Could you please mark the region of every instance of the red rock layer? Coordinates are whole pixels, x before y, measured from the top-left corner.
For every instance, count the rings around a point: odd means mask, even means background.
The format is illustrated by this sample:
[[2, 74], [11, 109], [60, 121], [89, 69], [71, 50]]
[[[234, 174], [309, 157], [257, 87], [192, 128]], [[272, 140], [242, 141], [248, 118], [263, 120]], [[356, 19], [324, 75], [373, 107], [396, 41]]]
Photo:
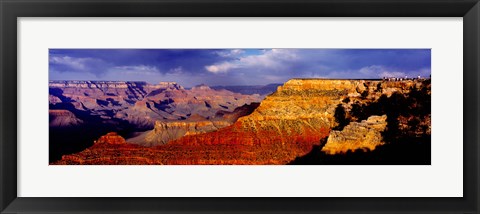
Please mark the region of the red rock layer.
[[[261, 143], [258, 141], [252, 144], [244, 144], [249, 142], [244, 142], [237, 132], [234, 137], [230, 136], [227, 140], [241, 140], [232, 144], [222, 143], [219, 141], [214, 141], [210, 144], [190, 144], [184, 145], [180, 143], [175, 143], [154, 147], [144, 147], [137, 145], [124, 142], [123, 138], [114, 133], [110, 133], [102, 137], [91, 147], [79, 153], [68, 155], [64, 155], [60, 161], [51, 164], [56, 165], [147, 165], [151, 164], [160, 165], [164, 164], [173, 165], [223, 164], [232, 164], [236, 165], [245, 164], [284, 164], [295, 157], [299, 154], [306, 153], [311, 150], [312, 141], [315, 141], [318, 137], [305, 138], [301, 137], [292, 143], [285, 144], [279, 143]], [[226, 130], [217, 135], [219, 137], [229, 136]], [[205, 135], [209, 140], [212, 136]], [[328, 132], [323, 133], [325, 136]]]
[[[213, 132], [193, 135], [188, 135], [164, 145], [150, 148], [136, 147], [121, 148], [118, 153], [103, 147], [98, 152], [103, 151], [103, 158], [112, 158], [116, 157], [125, 159], [128, 155], [139, 156], [149, 159], [143, 164], [275, 164], [286, 164], [298, 156], [304, 155], [310, 151], [314, 145], [319, 144], [321, 139], [327, 136], [331, 126], [335, 124], [333, 116], [335, 107], [349, 91], [355, 91], [355, 82], [339, 80], [290, 80], [273, 94], [268, 96], [252, 114], [240, 118], [232, 125]], [[104, 164], [96, 160], [105, 160], [103, 159], [96, 159], [89, 164]], [[81, 157], [89, 158], [88, 154]], [[91, 148], [94, 152], [99, 149]], [[98, 147], [98, 143], [93, 147]]]
[[148, 148], [136, 145], [126, 144], [96, 144], [90, 148], [78, 154], [64, 156], [57, 164], [249, 164], [253, 165], [266, 164], [286, 164], [298, 157], [307, 154], [314, 145], [320, 144], [320, 140], [328, 136], [331, 128], [337, 125], [334, 116], [336, 107], [347, 97], [355, 98], [367, 90], [373, 92], [366, 94], [374, 100], [374, 95], [385, 93], [381, 90], [400, 91], [414, 82], [390, 82], [355, 80], [293, 79], [280, 86], [276, 92], [266, 97], [259, 106], [252, 114], [240, 118], [232, 125], [213, 132], [186, 136], [163, 145]]
[[125, 139], [114, 132], [111, 132], [107, 134], [103, 136], [101, 136], [96, 142], [95, 140], [95, 144], [126, 144]]

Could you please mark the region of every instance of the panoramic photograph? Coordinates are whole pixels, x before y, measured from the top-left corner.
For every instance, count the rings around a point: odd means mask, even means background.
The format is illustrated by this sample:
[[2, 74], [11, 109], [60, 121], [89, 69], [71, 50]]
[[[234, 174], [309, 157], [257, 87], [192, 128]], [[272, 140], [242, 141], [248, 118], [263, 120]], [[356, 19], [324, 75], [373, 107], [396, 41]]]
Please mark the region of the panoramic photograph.
[[249, 48], [245, 49], [49, 49], [49, 113], [49, 165], [431, 165], [431, 49], [273, 49]]

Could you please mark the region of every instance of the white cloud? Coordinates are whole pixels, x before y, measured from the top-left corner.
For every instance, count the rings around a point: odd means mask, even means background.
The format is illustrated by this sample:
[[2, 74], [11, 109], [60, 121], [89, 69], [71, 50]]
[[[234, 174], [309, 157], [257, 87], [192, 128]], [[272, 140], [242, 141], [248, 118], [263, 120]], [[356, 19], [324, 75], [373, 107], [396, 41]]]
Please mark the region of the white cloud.
[[230, 51], [232, 53], [230, 54], [237, 55], [244, 53], [244, 51], [240, 49], [234, 49]]
[[72, 70], [76, 70], [83, 71], [87, 70], [90, 67], [87, 65], [94, 64], [103, 63], [103, 61], [99, 59], [91, 58], [78, 58], [66, 56], [53, 56], [52, 58], [51, 56], [49, 62], [53, 64], [62, 65], [70, 67]]
[[325, 75], [326, 78], [349, 78], [353, 79], [370, 78], [396, 77], [402, 78], [406, 76], [411, 77], [417, 77], [418, 75], [426, 77], [426, 76], [430, 75], [430, 68], [424, 68], [416, 70], [401, 70], [397, 68], [392, 68], [379, 65], [372, 65], [370, 66], [366, 66], [361, 68], [357, 70], [351, 70], [337, 71], [331, 72]]
[[380, 78], [387, 77], [402, 77], [409, 76], [405, 74], [407, 73], [395, 71], [391, 72], [386, 71], [381, 73], [377, 76]]
[[241, 67], [241, 65], [237, 63], [227, 62], [222, 62], [222, 63], [206, 66], [205, 67], [206, 70], [212, 73], [225, 73], [232, 69], [239, 68]]
[[184, 73], [184, 70], [182, 66], [179, 66], [171, 69], [169, 69], [168, 73], [176, 73], [176, 74], [180, 73]]
[[245, 51], [241, 49], [231, 49], [233, 50], [217, 51], [216, 54], [222, 57], [235, 57], [240, 55], [244, 53]]
[[359, 70], [360, 73], [372, 78], [394, 77], [398, 77], [402, 78], [407, 76], [410, 77], [415, 77], [420, 76], [425, 77], [429, 76], [431, 72], [430, 68], [423, 68], [416, 70], [401, 70], [393, 68], [389, 68], [384, 66], [374, 65], [370, 66], [364, 67]]
[[242, 68], [255, 70], [262, 69], [266, 69], [275, 70], [279, 69], [284, 68], [286, 63], [292, 62], [298, 60], [299, 58], [294, 50], [286, 49], [274, 49], [263, 51], [263, 54], [259, 55], [252, 55], [241, 57], [235, 60], [225, 61], [211, 65], [205, 66], [206, 70], [212, 73], [226, 73], [234, 69]]
[[370, 66], [364, 67], [359, 70], [359, 73], [363, 74], [365, 76], [372, 78], [394, 77], [405, 77], [406, 75], [406, 73], [402, 71], [395, 70], [390, 68], [387, 68], [383, 66], [377, 65], [372, 65]]
[[418, 71], [418, 75], [422, 77], [429, 77], [431, 74], [431, 69], [429, 68], [423, 68]]
[[110, 71], [116, 72], [120, 72], [124, 74], [133, 74], [152, 75], [159, 74], [159, 70], [157, 67], [153, 66], [140, 65], [137, 65], [133, 66], [116, 66], [110, 69]]

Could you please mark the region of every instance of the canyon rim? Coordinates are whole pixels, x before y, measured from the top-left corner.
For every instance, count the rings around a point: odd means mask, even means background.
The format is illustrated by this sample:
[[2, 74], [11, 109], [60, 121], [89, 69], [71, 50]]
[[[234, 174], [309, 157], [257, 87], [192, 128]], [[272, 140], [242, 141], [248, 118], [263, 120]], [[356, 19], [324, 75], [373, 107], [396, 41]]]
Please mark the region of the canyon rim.
[[431, 165], [431, 51], [427, 49], [49, 49], [49, 165], [305, 165]]

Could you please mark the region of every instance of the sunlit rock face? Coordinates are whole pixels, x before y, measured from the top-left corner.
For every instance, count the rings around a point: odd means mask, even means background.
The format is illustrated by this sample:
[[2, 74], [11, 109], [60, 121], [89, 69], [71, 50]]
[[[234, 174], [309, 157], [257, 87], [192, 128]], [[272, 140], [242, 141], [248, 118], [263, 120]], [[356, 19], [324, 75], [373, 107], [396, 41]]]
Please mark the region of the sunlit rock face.
[[200, 121], [186, 121], [168, 122], [156, 121], [155, 125], [153, 130], [144, 133], [136, 137], [129, 139], [129, 142], [149, 147], [154, 146], [167, 144], [169, 142], [180, 138], [188, 135], [192, 135], [210, 132], [215, 131], [221, 128], [231, 125], [231, 123], [224, 121], [217, 121], [204, 120]]
[[125, 144], [126, 142], [124, 138], [120, 136], [116, 133], [115, 132], [111, 132], [101, 137], [96, 141], [95, 140], [95, 144]]
[[[321, 139], [327, 136], [335, 121], [333, 116], [336, 105], [341, 102], [342, 97], [355, 90], [356, 81], [344, 80], [293, 79], [287, 82], [274, 93], [266, 97], [255, 111], [249, 115], [238, 119], [233, 125], [214, 132], [183, 137], [166, 145], [168, 146], [203, 147], [207, 146], [213, 150], [218, 145], [220, 149], [231, 145], [231, 151], [211, 151], [208, 155], [214, 158], [200, 157], [203, 163], [215, 164], [219, 162], [227, 163], [260, 164], [284, 164], [299, 156], [306, 154], [311, 150], [313, 145], [318, 145]], [[233, 147], [241, 147], [244, 151], [234, 151]]]
[[[370, 104], [376, 102], [382, 97], [389, 97], [395, 94], [408, 94], [412, 88], [419, 87], [417, 81], [400, 81], [394, 82], [375, 80], [336, 80], [314, 79], [293, 79], [278, 87], [277, 91], [269, 95], [253, 110], [238, 117], [229, 115], [229, 106], [223, 112], [219, 111], [212, 117], [208, 118], [198, 111], [181, 121], [166, 123], [160, 120], [155, 123], [155, 128], [143, 136], [152, 143], [136, 145], [127, 143], [113, 150], [106, 144], [96, 144], [87, 150], [89, 154], [81, 152], [71, 159], [63, 157], [73, 163], [75, 158], [84, 164], [108, 164], [120, 162], [128, 164], [285, 164], [310, 152], [314, 145], [321, 145], [322, 139], [329, 138], [321, 151], [327, 154], [342, 154], [349, 151], [362, 150], [373, 150], [383, 144], [382, 134], [388, 125], [388, 117], [384, 115], [368, 115], [364, 121], [350, 122], [340, 130], [331, 130], [339, 125], [335, 115], [337, 107], [342, 104], [349, 117], [353, 104]], [[402, 128], [403, 121], [399, 121], [399, 127], [415, 134], [424, 130], [429, 131], [429, 113], [428, 120], [418, 122], [423, 128], [414, 129], [412, 125]], [[211, 89], [207, 86], [200, 86], [190, 90], [197, 99]], [[90, 154], [100, 155], [103, 159], [87, 160]], [[188, 102], [192, 99], [186, 95], [177, 103]], [[217, 125], [217, 121], [226, 121], [232, 124]], [[219, 96], [214, 100], [222, 100], [223, 96]], [[182, 93], [175, 89], [173, 94]], [[399, 118], [409, 118], [400, 114]], [[214, 120], [221, 116], [223, 120]], [[212, 107], [213, 100], [209, 100]], [[231, 116], [233, 120], [227, 120]]]
[[258, 107], [259, 103], [251, 103], [251, 104], [238, 107], [232, 112], [220, 110], [213, 118], [208, 119], [197, 114], [191, 116], [185, 120], [177, 121], [155, 121], [154, 130], [143, 133], [138, 136], [128, 139], [129, 142], [149, 147], [154, 146], [167, 144], [169, 142], [188, 135], [193, 135], [212, 132], [231, 125], [239, 118], [243, 116], [248, 115], [254, 111], [254, 109]]
[[374, 150], [377, 146], [384, 144], [381, 133], [384, 131], [387, 125], [386, 118], [387, 118], [386, 114], [381, 116], [371, 116], [366, 120], [359, 122], [352, 122], [348, 125], [344, 127], [342, 131], [332, 130], [325, 145], [322, 149], [322, 151], [328, 154], [343, 154], [349, 151], [354, 151], [358, 149], [370, 151], [370, 150]]
[[[167, 141], [180, 135], [186, 135], [164, 145], [149, 148], [158, 152], [154, 162], [162, 164], [285, 164], [297, 157], [308, 153], [314, 145], [319, 144], [321, 139], [327, 136], [331, 128], [335, 123], [333, 116], [336, 104], [341, 102], [342, 97], [355, 90], [356, 82], [345, 80], [319, 80], [311, 79], [305, 80], [295, 79], [287, 82], [274, 93], [266, 97], [256, 109], [248, 115], [240, 118], [232, 125], [207, 133], [197, 133], [203, 128], [211, 127], [211, 124], [203, 124], [195, 129], [192, 123], [183, 122], [168, 124], [157, 122], [154, 130], [149, 133], [149, 137], [154, 136], [162, 141]], [[197, 96], [203, 91], [212, 89], [202, 86], [191, 91], [197, 91]], [[185, 134], [189, 131], [197, 134]], [[171, 132], [172, 128], [179, 132]]]

